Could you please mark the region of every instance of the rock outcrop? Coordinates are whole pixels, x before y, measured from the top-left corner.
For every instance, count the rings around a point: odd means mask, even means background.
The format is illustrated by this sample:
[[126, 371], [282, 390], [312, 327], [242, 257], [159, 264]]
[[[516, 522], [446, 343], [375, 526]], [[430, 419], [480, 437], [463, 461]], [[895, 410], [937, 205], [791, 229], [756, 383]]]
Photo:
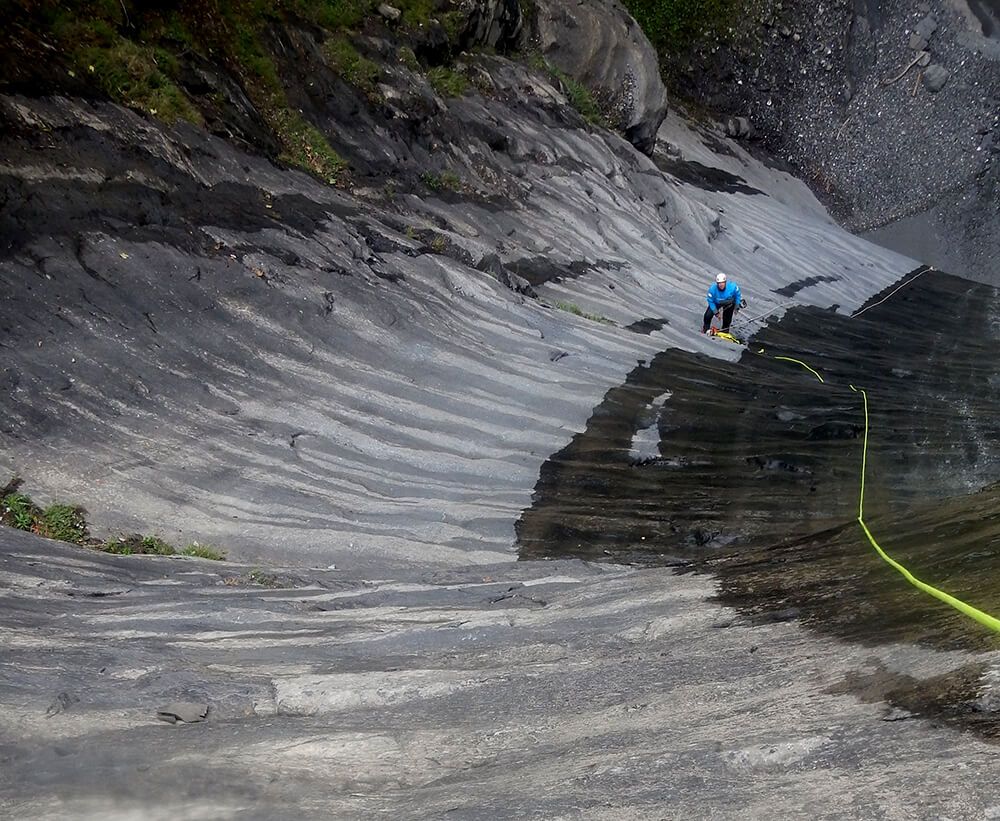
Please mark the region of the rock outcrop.
[[463, 46], [482, 46], [500, 51], [523, 45], [523, 36], [526, 32], [521, 6], [518, 0], [472, 0], [472, 5], [467, 11], [468, 16], [463, 36]]
[[656, 140], [656, 133], [666, 114], [668, 101], [666, 90], [661, 78], [658, 55], [637, 23], [616, 0], [582, 0], [578, 3], [568, 4], [559, 0], [537, 0], [537, 42], [546, 61], [575, 78], [593, 92], [600, 108], [611, 124], [622, 131], [633, 145], [646, 154], [652, 153]]

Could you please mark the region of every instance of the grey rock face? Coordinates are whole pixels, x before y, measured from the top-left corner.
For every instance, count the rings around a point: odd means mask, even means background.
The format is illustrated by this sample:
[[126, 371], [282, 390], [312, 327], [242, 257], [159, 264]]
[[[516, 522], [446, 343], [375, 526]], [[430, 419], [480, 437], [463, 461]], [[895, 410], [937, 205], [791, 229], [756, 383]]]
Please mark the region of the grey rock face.
[[616, 0], [584, 0], [571, 6], [558, 0], [541, 0], [538, 4], [538, 38], [542, 53], [548, 62], [577, 79], [593, 92], [603, 112], [614, 126], [621, 129], [632, 144], [649, 155], [655, 146], [656, 133], [666, 114], [668, 99], [660, 74], [658, 55], [638, 25]]
[[[152, 530], [173, 543], [210, 542], [248, 561], [279, 554], [285, 564], [397, 567], [430, 555], [437, 565], [509, 559], [516, 516], [529, 504], [539, 464], [565, 444], [569, 426], [583, 427], [596, 401], [643, 359], [671, 344], [733, 355], [690, 331], [702, 321], [704, 281], [738, 257], [742, 287], [762, 315], [786, 300], [780, 294], [805, 268], [828, 284], [808, 290], [808, 299], [854, 307], [916, 264], [837, 231], [801, 183], [782, 178], [715, 134], [694, 132], [672, 117], [661, 130], [663, 171], [614, 134], [574, 127], [552, 84], [526, 67], [496, 56], [484, 61], [501, 94], [452, 100], [430, 125], [438, 147], [430, 160], [420, 142], [390, 144], [400, 168], [456, 168], [468, 185], [494, 196], [396, 194], [393, 208], [272, 165], [191, 129], [164, 133], [120, 107], [0, 98], [11, 129], [42, 128], [75, 137], [32, 149], [4, 136], [0, 147], [10, 167], [0, 180], [5, 236], [18, 241], [0, 264], [0, 322], [6, 347], [0, 370], [0, 475], [23, 475], [35, 496], [68, 498], [87, 507], [97, 535]], [[793, 228], [770, 240], [764, 253], [755, 225], [775, 208]], [[348, 148], [376, 141], [359, 116], [338, 131]], [[624, 328], [647, 316], [671, 319], [652, 339]], [[148, 226], [121, 233], [107, 226], [134, 223], [143, 208]], [[616, 323], [617, 327], [557, 308], [561, 303]], [[103, 182], [128, 174], [136, 181], [122, 191]], [[198, 693], [175, 693], [148, 708], [177, 699], [198, 700]], [[100, 486], [81, 478], [101, 473]], [[553, 349], [571, 354], [553, 362]]]
[[516, 0], [476, 0], [468, 13], [466, 28], [467, 45], [483, 45], [495, 49], [501, 49], [505, 46], [517, 46], [524, 31], [523, 18], [520, 5]]
[[948, 80], [950, 73], [948, 69], [938, 64], [934, 64], [927, 67], [923, 74], [923, 83], [926, 89], [931, 92], [938, 92], [945, 86]]
[[[525, 818], [653, 819], [677, 817], [677, 807], [698, 807], [696, 818], [810, 818], [817, 806], [856, 808], [880, 802], [902, 806], [928, 782], [920, 818], [996, 819], [997, 749], [972, 736], [937, 729], [923, 720], [881, 720], [878, 707], [832, 689], [876, 665], [894, 663], [942, 672], [963, 661], [922, 648], [872, 648], [841, 644], [786, 623], [750, 627], [735, 621], [735, 612], [707, 600], [715, 587], [705, 576], [561, 561], [466, 567], [444, 573], [425, 566], [379, 580], [313, 570], [298, 584], [272, 589], [247, 583], [248, 567], [195, 560], [107, 556], [0, 528], [4, 642], [4, 766], [0, 768], [0, 816], [7, 818], [243, 818], [252, 805], [254, 818], [352, 819]], [[208, 721], [166, 727], [151, 714], [154, 707], [197, 695], [194, 718], [208, 705]], [[79, 700], [63, 716], [44, 717], [53, 691]], [[609, 808], [602, 814], [579, 815], [580, 805]]]

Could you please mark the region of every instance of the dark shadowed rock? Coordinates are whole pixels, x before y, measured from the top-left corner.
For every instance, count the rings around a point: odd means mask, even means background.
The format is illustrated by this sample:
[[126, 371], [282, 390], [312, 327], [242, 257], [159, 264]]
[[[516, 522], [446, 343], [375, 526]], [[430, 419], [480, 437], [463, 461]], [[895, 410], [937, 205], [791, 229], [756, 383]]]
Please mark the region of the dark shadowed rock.
[[539, 43], [545, 59], [555, 67], [571, 75], [593, 92], [602, 111], [612, 125], [622, 130], [629, 141], [644, 153], [650, 154], [655, 146], [657, 131], [667, 112], [667, 94], [661, 78], [657, 53], [633, 18], [614, 0], [585, 0], [571, 5], [555, 0], [539, 0], [537, 22]]
[[518, 45], [524, 30], [521, 7], [517, 0], [476, 0], [468, 14], [468, 19], [466, 25], [464, 46], [482, 45], [501, 51]]
[[748, 118], [744, 117], [731, 117], [726, 120], [725, 129], [727, 136], [738, 138], [749, 138], [752, 134], [752, 127]]
[[937, 92], [941, 90], [947, 83], [950, 73], [948, 69], [938, 64], [934, 64], [927, 67], [923, 74], [923, 84], [928, 91]]
[[491, 275], [504, 286], [516, 292], [533, 298], [537, 297], [537, 293], [527, 279], [507, 269], [496, 254], [488, 254], [476, 265], [478, 269]]

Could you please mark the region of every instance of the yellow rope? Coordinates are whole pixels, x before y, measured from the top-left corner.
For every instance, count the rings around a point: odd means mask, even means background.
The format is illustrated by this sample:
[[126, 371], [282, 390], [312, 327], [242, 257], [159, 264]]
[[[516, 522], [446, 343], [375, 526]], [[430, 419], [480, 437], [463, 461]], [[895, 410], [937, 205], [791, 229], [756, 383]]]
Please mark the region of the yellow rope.
[[[1000, 633], [1000, 619], [982, 611], [918, 579], [906, 568], [887, 553], [877, 542], [864, 520], [864, 500], [869, 432], [869, 413], [867, 395], [865, 391], [850, 384], [852, 391], [861, 393], [864, 403], [865, 425], [859, 501], [857, 521], [871, 545], [882, 559], [901, 574], [909, 583], [931, 596], [949, 605], [987, 628]], [[772, 357], [777, 360], [788, 361], [801, 365], [816, 377], [820, 382], [825, 384], [823, 378], [818, 372], [802, 361], [788, 357]]]
[[915, 587], [947, 604], [991, 630], [1000, 633], [1000, 619], [982, 611], [916, 578], [908, 569], [888, 555], [875, 539], [865, 522], [863, 516], [865, 481], [867, 458], [869, 422], [868, 402], [866, 392], [851, 385], [851, 390], [862, 393], [865, 415], [865, 426], [859, 507], [857, 520], [870, 543], [884, 561], [894, 568], [909, 582]]
[[800, 360], [782, 356], [777, 356], [773, 359], [784, 361], [794, 362], [805, 368], [817, 377], [817, 378], [821, 383], [825, 383], [825, 381], [819, 373], [808, 365]]

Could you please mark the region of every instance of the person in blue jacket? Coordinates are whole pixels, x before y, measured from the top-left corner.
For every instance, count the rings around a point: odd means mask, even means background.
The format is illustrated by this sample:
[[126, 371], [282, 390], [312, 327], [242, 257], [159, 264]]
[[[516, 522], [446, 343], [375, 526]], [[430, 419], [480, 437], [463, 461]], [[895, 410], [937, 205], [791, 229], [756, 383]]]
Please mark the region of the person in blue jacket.
[[722, 313], [721, 331], [728, 332], [733, 318], [734, 312], [745, 306], [739, 286], [734, 282], [728, 282], [726, 273], [718, 273], [715, 284], [709, 288], [707, 295], [708, 308], [703, 319], [703, 333], [708, 332], [713, 318], [721, 309]]

